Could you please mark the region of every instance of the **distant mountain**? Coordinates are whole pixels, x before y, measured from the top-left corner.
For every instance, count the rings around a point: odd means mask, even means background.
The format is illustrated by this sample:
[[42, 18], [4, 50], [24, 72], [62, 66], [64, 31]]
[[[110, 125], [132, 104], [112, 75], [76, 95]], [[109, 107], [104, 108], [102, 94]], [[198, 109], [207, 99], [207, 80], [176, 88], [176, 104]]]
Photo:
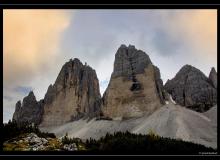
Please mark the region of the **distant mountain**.
[[217, 104], [217, 74], [214, 69], [211, 70], [209, 78], [204, 75], [206, 74], [203, 73], [198, 69], [190, 65], [184, 65], [180, 70], [173, 79], [167, 81], [165, 85], [165, 88], [168, 93], [171, 94], [172, 98], [179, 104], [188, 108], [192, 109], [196, 111], [203, 112], [208, 110], [216, 104]]

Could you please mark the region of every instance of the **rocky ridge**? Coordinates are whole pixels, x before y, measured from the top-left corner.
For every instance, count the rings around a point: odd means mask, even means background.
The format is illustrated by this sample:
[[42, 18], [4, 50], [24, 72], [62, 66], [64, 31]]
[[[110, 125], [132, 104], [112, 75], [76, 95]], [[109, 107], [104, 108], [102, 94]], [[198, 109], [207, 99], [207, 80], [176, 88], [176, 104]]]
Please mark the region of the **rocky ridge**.
[[196, 111], [202, 112], [206, 111], [210, 108], [217, 104], [217, 74], [213, 68], [210, 74], [209, 78], [204, 75], [206, 74], [203, 73], [198, 69], [190, 65], [184, 65], [180, 70], [173, 79], [167, 81], [164, 87], [165, 87], [166, 91], [170, 94], [175, 101], [182, 106], [185, 106]]
[[40, 124], [42, 118], [43, 112], [43, 100], [40, 100], [38, 103], [33, 92], [32, 90], [23, 100], [22, 105], [20, 100], [16, 104], [15, 111], [13, 115], [13, 120], [16, 120], [18, 123], [19, 124], [27, 122], [31, 123]]
[[90, 66], [82, 64], [79, 59], [75, 58], [74, 60], [70, 59], [70, 61], [65, 63], [60, 72], [54, 84], [49, 86], [47, 91], [43, 100], [37, 102], [33, 92], [31, 91], [28, 96], [24, 98], [22, 105], [20, 101], [17, 102], [15, 111], [13, 117], [18, 123], [27, 122], [32, 123], [39, 124], [43, 126], [47, 126], [60, 125], [64, 123], [82, 118], [93, 117], [97, 115], [100, 111], [101, 97], [99, 89], [99, 84], [97, 76], [95, 71]]

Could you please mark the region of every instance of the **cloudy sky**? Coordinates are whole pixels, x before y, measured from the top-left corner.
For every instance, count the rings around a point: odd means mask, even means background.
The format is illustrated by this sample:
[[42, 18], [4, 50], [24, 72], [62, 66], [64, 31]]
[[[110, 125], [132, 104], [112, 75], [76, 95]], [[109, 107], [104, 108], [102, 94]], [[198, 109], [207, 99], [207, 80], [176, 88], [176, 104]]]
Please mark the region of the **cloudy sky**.
[[15, 103], [27, 95], [30, 90], [33, 90], [38, 101], [43, 98], [49, 85], [54, 83], [57, 76], [63, 64], [71, 58], [79, 58], [83, 63], [87, 62], [91, 67], [95, 69], [99, 79], [101, 93], [103, 93], [107, 86], [113, 69], [114, 56], [118, 48], [122, 44], [128, 45], [131, 44], [144, 51], [149, 55], [153, 63], [160, 68], [161, 75], [164, 83], [169, 79], [173, 78], [180, 68], [186, 64], [190, 64], [198, 68], [208, 76], [211, 66], [217, 68], [217, 10], [157, 10], [152, 10], [4, 10], [3, 13], [3, 119], [5, 123], [11, 118], [15, 109]]

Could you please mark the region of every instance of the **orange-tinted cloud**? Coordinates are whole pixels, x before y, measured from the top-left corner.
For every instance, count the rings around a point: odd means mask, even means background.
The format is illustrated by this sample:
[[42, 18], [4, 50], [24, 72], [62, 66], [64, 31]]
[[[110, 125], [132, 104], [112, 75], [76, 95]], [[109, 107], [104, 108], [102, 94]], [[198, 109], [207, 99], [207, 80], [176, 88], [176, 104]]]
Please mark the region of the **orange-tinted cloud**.
[[215, 61], [216, 64], [217, 52], [217, 10], [178, 10], [169, 23], [168, 27], [171, 32], [170, 31], [171, 36], [175, 37], [175, 39], [183, 39], [190, 47], [196, 56], [201, 56], [201, 58], [209, 59], [211, 61]]
[[52, 61], [52, 57], [57, 55], [59, 51], [60, 46], [61, 34], [69, 25], [70, 21], [70, 17], [65, 11], [61, 10], [13, 10], [9, 9], [7, 10], [3, 10], [3, 62], [4, 80], [4, 84], [16, 83], [16, 81], [25, 81], [27, 77], [32, 76]]

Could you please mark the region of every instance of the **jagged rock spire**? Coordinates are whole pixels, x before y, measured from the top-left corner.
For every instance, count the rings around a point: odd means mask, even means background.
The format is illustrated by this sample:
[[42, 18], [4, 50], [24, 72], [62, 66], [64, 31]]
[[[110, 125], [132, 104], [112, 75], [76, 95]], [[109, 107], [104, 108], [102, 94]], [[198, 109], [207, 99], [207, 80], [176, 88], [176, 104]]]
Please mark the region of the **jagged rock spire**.
[[212, 67], [210, 72], [209, 77], [210, 82], [213, 86], [213, 87], [217, 89], [217, 73], [214, 67]]
[[42, 120], [41, 126], [54, 126], [63, 124], [72, 121], [77, 120], [80, 118], [92, 117], [96, 115], [100, 110], [101, 97], [99, 89], [99, 84], [98, 79], [96, 73], [94, 69], [87, 65], [83, 65], [79, 59], [75, 58], [64, 64], [54, 84], [49, 86], [46, 94], [44, 98], [45, 103], [44, 108], [44, 114]]
[[23, 102], [19, 101], [16, 104], [15, 111], [13, 115], [13, 120], [15, 120], [18, 124], [25, 123], [33, 123], [38, 124], [42, 121], [41, 120], [43, 112], [43, 107], [42, 100], [38, 102], [37, 101], [36, 99], [33, 91], [30, 91], [28, 95], [29, 96], [27, 96], [23, 98]]
[[103, 105], [102, 109], [104, 115], [113, 118], [121, 117], [122, 118], [136, 117], [140, 116], [144, 114], [149, 114], [164, 104], [163, 82], [160, 78], [160, 70], [153, 65], [149, 57], [144, 51], [138, 50], [132, 45], [127, 46], [122, 44], [118, 49], [115, 55], [114, 68], [108, 87], [105, 92], [103, 96]]

